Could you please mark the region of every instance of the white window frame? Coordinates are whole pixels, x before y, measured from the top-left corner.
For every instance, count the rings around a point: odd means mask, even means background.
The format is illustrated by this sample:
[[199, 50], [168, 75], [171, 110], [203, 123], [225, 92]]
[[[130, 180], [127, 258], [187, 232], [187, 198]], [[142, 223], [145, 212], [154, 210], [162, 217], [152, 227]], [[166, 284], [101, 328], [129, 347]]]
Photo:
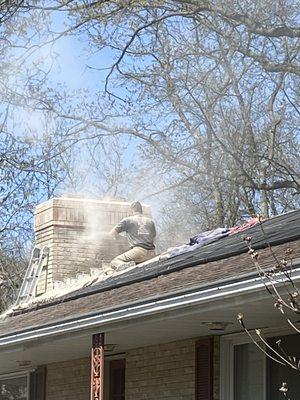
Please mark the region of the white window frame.
[[[238, 345], [243, 344], [253, 343], [249, 337], [245, 332], [241, 332], [243, 333], [238, 333], [221, 336], [220, 341], [220, 400], [234, 400], [234, 346]], [[264, 337], [267, 338], [279, 336], [283, 336], [295, 333], [292, 329], [283, 327], [273, 329], [275, 328], [267, 328], [263, 330]], [[265, 355], [264, 376], [264, 400], [266, 400], [267, 390], [267, 382], [266, 369], [267, 359]], [[259, 341], [258, 337], [254, 335], [258, 342]]]
[[3, 374], [0, 375], [0, 381], [4, 379], [10, 379], [22, 377], [26, 377], [27, 379], [27, 387], [26, 400], [30, 400], [29, 395], [30, 397], [30, 373], [34, 371], [35, 370], [27, 370], [25, 371], [21, 371], [13, 373]]
[[[253, 343], [247, 334], [235, 334], [221, 337], [220, 346], [220, 387], [220, 400], [234, 400], [234, 347], [239, 345]], [[263, 394], [264, 392], [263, 400], [266, 400], [266, 357], [264, 358], [263, 375]]]

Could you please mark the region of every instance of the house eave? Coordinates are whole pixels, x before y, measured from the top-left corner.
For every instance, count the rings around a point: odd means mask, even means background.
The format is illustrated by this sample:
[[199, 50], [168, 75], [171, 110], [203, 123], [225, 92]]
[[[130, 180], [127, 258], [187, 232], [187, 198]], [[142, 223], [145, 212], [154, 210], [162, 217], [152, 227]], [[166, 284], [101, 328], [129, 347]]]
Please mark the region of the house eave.
[[[216, 284], [212, 287], [207, 287], [197, 288], [182, 293], [174, 294], [170, 297], [151, 299], [146, 300], [132, 304], [128, 304], [118, 308], [105, 310], [99, 313], [87, 314], [72, 319], [57, 321], [48, 325], [44, 325], [5, 335], [0, 336], [0, 347], [12, 346], [34, 340], [58, 335], [75, 333], [81, 330], [97, 328], [111, 326], [117, 323], [124, 323], [132, 319], [145, 318], [165, 312], [178, 310], [203, 304], [246, 294], [254, 293], [263, 289], [270, 284], [256, 274], [251, 276], [245, 276], [229, 281]], [[300, 281], [300, 260], [296, 261], [293, 266], [293, 281], [296, 282]], [[278, 274], [277, 277], [283, 284], [286, 279], [283, 275]]]

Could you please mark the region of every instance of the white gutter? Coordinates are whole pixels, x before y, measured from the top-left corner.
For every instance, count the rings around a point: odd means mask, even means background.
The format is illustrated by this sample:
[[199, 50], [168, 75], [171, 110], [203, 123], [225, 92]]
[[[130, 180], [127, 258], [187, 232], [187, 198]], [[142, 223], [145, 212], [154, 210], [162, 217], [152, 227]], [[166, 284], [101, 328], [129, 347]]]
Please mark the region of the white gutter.
[[[4, 337], [0, 338], [0, 347], [20, 343], [64, 333], [69, 333], [76, 332], [82, 329], [98, 327], [110, 323], [122, 322], [134, 318], [148, 316], [162, 312], [170, 311], [187, 306], [197, 305], [221, 298], [235, 296], [239, 294], [245, 294], [265, 288], [268, 282], [264, 281], [260, 277], [256, 277], [238, 282], [225, 284], [223, 286], [200, 290], [166, 299], [152, 301], [147, 303], [140, 304], [114, 311], [109, 311], [90, 316], [82, 317], [66, 322], [60, 322], [54, 325], [34, 328], [25, 332], [10, 334]], [[293, 281], [296, 282], [300, 280], [300, 270], [298, 269], [293, 271]], [[282, 278], [281, 280], [282, 284], [286, 279]], [[276, 275], [277, 280], [280, 275]]]

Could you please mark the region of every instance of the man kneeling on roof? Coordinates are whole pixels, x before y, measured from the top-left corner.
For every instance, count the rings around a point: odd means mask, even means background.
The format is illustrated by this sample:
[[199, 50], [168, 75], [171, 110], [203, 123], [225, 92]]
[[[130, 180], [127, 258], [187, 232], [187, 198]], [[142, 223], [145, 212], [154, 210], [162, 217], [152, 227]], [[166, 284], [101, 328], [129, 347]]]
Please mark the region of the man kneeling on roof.
[[142, 204], [138, 201], [131, 204], [131, 208], [133, 215], [123, 219], [111, 230], [110, 234], [116, 238], [121, 232], [125, 232], [129, 243], [131, 247], [128, 251], [118, 256], [111, 261], [111, 268], [116, 269], [122, 265], [131, 266], [147, 261], [155, 256], [155, 249], [154, 240], [156, 236], [156, 232], [155, 225], [152, 219], [143, 215]]

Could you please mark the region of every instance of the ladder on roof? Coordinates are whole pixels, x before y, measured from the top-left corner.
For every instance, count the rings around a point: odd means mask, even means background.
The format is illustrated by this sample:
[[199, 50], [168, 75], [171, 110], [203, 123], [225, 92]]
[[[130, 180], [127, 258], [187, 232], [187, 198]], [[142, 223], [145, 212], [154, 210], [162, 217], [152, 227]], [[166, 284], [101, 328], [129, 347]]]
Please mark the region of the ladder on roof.
[[35, 246], [32, 251], [28, 267], [25, 274], [18, 296], [17, 301], [17, 305], [19, 305], [28, 302], [30, 299], [35, 297], [35, 293], [39, 278], [43, 268], [46, 264], [48, 260], [49, 250], [47, 246], [40, 248]]

